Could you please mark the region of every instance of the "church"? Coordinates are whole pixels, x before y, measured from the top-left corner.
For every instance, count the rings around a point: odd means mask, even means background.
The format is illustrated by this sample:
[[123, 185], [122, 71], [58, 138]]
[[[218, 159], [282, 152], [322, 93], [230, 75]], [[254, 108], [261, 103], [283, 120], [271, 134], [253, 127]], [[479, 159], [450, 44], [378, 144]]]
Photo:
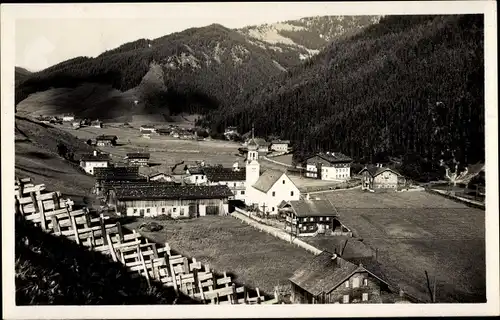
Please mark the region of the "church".
[[246, 192], [245, 203], [247, 206], [256, 205], [261, 212], [268, 213], [272, 215], [278, 214], [278, 207], [282, 201], [288, 201], [299, 200], [300, 196], [300, 191], [290, 178], [283, 172], [272, 170], [267, 170], [260, 175], [260, 165], [258, 161], [259, 156], [258, 149], [258, 145], [254, 139], [253, 128], [252, 131], [252, 138], [247, 144], [248, 151], [246, 163]]

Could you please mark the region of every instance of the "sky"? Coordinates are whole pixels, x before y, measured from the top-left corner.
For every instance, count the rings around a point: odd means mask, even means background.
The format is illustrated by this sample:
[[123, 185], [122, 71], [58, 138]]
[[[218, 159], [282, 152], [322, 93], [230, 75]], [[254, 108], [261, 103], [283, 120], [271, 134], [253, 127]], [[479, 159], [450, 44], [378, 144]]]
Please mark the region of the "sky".
[[193, 27], [199, 27], [218, 23], [230, 28], [234, 28], [321, 15], [336, 15], [338, 11], [336, 3], [310, 3], [172, 3], [136, 5], [132, 4], [96, 5], [87, 5], [85, 10], [78, 10], [76, 5], [37, 6], [37, 8], [24, 6], [25, 11], [18, 15], [15, 22], [15, 54], [16, 66], [20, 66], [32, 71], [38, 71], [68, 59], [80, 56], [95, 56], [107, 50], [118, 47], [122, 44], [142, 38], [152, 39]]

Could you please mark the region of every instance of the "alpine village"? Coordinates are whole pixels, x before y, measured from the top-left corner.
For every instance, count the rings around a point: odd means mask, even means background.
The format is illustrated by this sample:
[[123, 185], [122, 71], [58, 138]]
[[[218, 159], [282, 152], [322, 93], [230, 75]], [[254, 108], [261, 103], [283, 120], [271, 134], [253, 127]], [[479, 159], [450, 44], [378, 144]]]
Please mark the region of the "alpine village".
[[483, 15], [392, 15], [388, 16], [320, 16], [233, 29], [216, 24], [169, 34], [155, 39], [139, 39], [93, 57], [76, 57], [37, 72], [15, 67], [15, 280], [17, 305], [221, 304], [364, 304], [473, 303], [486, 302], [485, 241], [484, 26]]

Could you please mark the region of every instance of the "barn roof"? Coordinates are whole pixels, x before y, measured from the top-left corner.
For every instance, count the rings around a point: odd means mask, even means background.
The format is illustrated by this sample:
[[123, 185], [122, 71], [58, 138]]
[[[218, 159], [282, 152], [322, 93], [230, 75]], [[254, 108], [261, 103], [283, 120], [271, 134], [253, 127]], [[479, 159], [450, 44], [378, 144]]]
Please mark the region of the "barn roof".
[[337, 216], [336, 211], [332, 204], [327, 200], [300, 200], [296, 201], [289, 201], [291, 207], [296, 216], [300, 217], [317, 216]]
[[271, 188], [279, 179], [284, 173], [280, 171], [272, 170], [266, 170], [259, 178], [255, 184], [252, 186], [256, 189], [265, 193], [267, 193]]
[[95, 155], [91, 153], [92, 154], [83, 154], [80, 159], [82, 161], [110, 161], [110, 156], [107, 154], [99, 154]]
[[138, 153], [127, 153], [126, 156], [127, 159], [148, 159], [150, 158], [150, 154], [148, 153], [142, 153], [136, 152]]
[[207, 180], [212, 182], [227, 181], [246, 181], [246, 169], [242, 167], [239, 171], [235, 171], [231, 168], [219, 168], [211, 167], [209, 168], [204, 168], [204, 172], [207, 177]]
[[113, 188], [124, 188], [128, 189], [133, 188], [161, 188], [161, 187], [177, 185], [177, 183], [173, 182], [150, 181], [108, 181], [103, 184], [104, 187]]
[[361, 264], [357, 265], [327, 251], [326, 250], [314, 257], [312, 261], [308, 262], [294, 272], [293, 276], [289, 280], [310, 293], [316, 296], [322, 293], [327, 293], [332, 291], [357, 272], [367, 272], [382, 282], [389, 286], [390, 289], [397, 290], [397, 286], [392, 285], [382, 278], [377, 265], [373, 264], [370, 266], [378, 269], [370, 271]]
[[117, 199], [122, 200], [163, 199], [181, 199], [185, 200], [204, 199], [223, 199], [234, 195], [226, 185], [205, 186], [183, 185], [170, 185], [172, 186], [158, 187], [144, 187], [122, 188], [115, 188]]
[[117, 138], [117, 136], [115, 135], [101, 135], [96, 137], [96, 140], [116, 140]]
[[316, 256], [310, 261], [294, 272], [293, 276], [289, 280], [303, 289], [315, 296], [316, 296], [324, 292], [327, 293], [334, 289], [349, 277], [358, 267], [358, 266], [326, 251], [324, 251]]
[[107, 167], [105, 168], [94, 168], [94, 175], [98, 180], [115, 181], [136, 181], [141, 180], [145, 181], [146, 179], [139, 175], [139, 167]]

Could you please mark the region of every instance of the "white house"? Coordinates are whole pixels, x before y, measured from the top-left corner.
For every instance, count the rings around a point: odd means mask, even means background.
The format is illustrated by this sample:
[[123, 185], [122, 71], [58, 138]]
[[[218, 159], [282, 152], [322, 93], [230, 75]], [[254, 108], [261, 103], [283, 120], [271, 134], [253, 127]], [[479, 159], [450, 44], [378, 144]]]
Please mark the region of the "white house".
[[143, 133], [141, 132], [151, 133], [155, 133], [156, 131], [155, 127], [151, 125], [142, 125], [140, 128], [140, 132]]
[[286, 152], [290, 149], [289, 148], [290, 141], [286, 140], [273, 140], [271, 143], [271, 150], [281, 152]]
[[80, 160], [80, 167], [82, 168], [88, 173], [93, 175], [94, 173], [94, 169], [97, 168], [103, 168], [108, 167], [110, 162], [110, 158], [108, 154], [100, 154], [99, 155], [97, 151], [94, 151], [93, 154], [83, 154]]
[[298, 188], [284, 172], [269, 170], [260, 175], [260, 165], [258, 161], [258, 145], [253, 139], [248, 142], [248, 154], [246, 166], [246, 195], [245, 202], [247, 206], [256, 205], [261, 212], [272, 214], [278, 214], [278, 206], [284, 201], [299, 200], [300, 196], [300, 192]]
[[62, 121], [63, 120], [65, 122], [75, 121], [74, 120], [74, 115], [68, 114], [67, 115], [63, 115]]
[[204, 173], [205, 173], [208, 185], [227, 185], [234, 195], [231, 199], [244, 201], [246, 197], [246, 170], [239, 168], [236, 161], [232, 168], [214, 167], [210, 167], [204, 168]]
[[188, 167], [186, 171], [187, 177], [186, 176], [187, 183], [197, 185], [202, 185], [207, 183], [207, 179], [203, 169], [200, 167]]
[[345, 181], [351, 179], [351, 171], [350, 167], [352, 162], [351, 158], [339, 152], [328, 152], [324, 153], [319, 153], [306, 159], [306, 177], [315, 178], [323, 180], [336, 181]]
[[158, 172], [159, 173], [152, 174], [148, 176], [149, 181], [163, 181], [170, 182], [174, 181], [173, 177], [164, 173]]

